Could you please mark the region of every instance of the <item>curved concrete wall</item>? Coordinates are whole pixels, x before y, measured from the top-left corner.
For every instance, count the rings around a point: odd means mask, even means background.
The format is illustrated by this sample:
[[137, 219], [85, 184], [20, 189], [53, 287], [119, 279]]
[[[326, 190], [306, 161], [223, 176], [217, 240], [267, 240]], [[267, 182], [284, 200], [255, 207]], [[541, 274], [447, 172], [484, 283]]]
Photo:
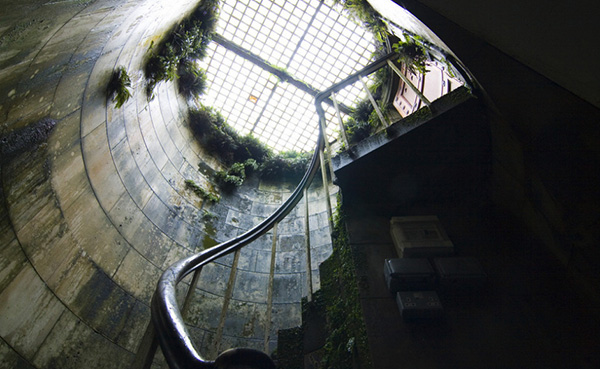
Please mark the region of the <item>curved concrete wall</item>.
[[[265, 184], [253, 179], [232, 194], [224, 194], [219, 204], [204, 204], [193, 192], [186, 190], [184, 182], [188, 178], [206, 187], [212, 186], [209, 175], [197, 171], [199, 161], [211, 171], [221, 165], [194, 140], [185, 123], [187, 104], [176, 92], [175, 84], [158, 84], [155, 100], [147, 101], [141, 65], [150, 45], [195, 6], [195, 1], [99, 1], [37, 2], [15, 5], [2, 1], [1, 8], [10, 10], [0, 18], [0, 136], [4, 137], [47, 116], [57, 122], [46, 143], [1, 158], [0, 274], [0, 358], [6, 367], [127, 367], [131, 363], [149, 319], [149, 303], [158, 277], [169, 264], [214, 242], [222, 242], [252, 227], [284, 201], [291, 191], [290, 185]], [[306, 292], [303, 209], [299, 209], [279, 225], [271, 323], [267, 321], [267, 299], [272, 239], [271, 233], [244, 249], [236, 259], [231, 254], [203, 270], [188, 324], [202, 352], [213, 358], [217, 350], [235, 346], [264, 347], [264, 330], [270, 331], [270, 348], [276, 344], [276, 329], [298, 325], [300, 321], [300, 299]], [[309, 196], [313, 272], [331, 249], [322, 189], [314, 188]], [[107, 100], [105, 90], [113, 68], [124, 65], [132, 78], [133, 96], [120, 110]], [[237, 271], [228, 311], [223, 322], [219, 320], [232, 265]], [[224, 337], [218, 347], [214, 341], [220, 323]], [[212, 221], [203, 217], [204, 209], [218, 216]]]

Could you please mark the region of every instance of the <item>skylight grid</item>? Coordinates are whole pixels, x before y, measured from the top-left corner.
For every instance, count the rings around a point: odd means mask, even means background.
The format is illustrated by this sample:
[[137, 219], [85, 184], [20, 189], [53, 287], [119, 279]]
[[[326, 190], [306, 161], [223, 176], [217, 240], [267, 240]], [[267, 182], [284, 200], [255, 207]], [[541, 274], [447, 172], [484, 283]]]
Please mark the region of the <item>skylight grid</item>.
[[278, 151], [282, 151], [292, 149], [307, 151], [313, 149], [318, 134], [317, 127], [318, 122], [315, 109], [311, 107], [312, 101], [315, 99], [310, 95], [296, 88], [290, 84], [280, 84], [276, 90], [257, 127], [256, 133], [262, 137], [265, 133], [272, 132], [270, 136], [266, 140], [268, 145]]
[[[341, 7], [328, 0], [322, 3], [314, 0], [224, 0], [216, 32], [223, 37], [266, 60], [269, 64], [284, 68], [291, 76], [320, 90], [327, 88], [368, 64], [375, 47], [372, 35], [341, 13]], [[309, 151], [313, 149], [318, 135], [318, 118], [314, 106], [314, 97], [298, 89], [291, 84], [281, 82], [274, 76], [222, 47], [212, 43], [208, 52], [214, 56], [202, 65], [207, 71], [209, 88], [202, 103], [214, 107], [224, 115], [230, 125], [243, 134], [251, 133], [276, 151], [294, 150]], [[350, 106], [366, 96], [360, 84], [356, 84], [339, 92], [338, 101]], [[339, 126], [334, 107], [324, 104], [328, 125], [327, 132], [335, 137], [339, 136]]]
[[266, 97], [274, 85], [271, 75], [256, 65], [219, 46], [214, 47], [213, 57], [206, 67], [207, 73], [208, 87], [203, 103], [218, 109], [227, 120], [228, 124], [244, 134], [251, 132], [254, 125], [266, 103]]

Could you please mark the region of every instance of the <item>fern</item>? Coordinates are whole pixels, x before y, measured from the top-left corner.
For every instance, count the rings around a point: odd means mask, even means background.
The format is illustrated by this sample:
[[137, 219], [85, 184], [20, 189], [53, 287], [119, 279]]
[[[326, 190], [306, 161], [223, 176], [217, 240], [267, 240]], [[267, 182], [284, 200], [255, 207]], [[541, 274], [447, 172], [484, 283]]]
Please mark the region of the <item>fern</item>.
[[125, 67], [121, 66], [114, 70], [110, 81], [107, 89], [109, 97], [112, 97], [112, 101], [115, 102], [115, 107], [119, 108], [126, 102], [127, 102], [132, 95], [128, 88], [131, 87], [131, 80], [127, 73]]

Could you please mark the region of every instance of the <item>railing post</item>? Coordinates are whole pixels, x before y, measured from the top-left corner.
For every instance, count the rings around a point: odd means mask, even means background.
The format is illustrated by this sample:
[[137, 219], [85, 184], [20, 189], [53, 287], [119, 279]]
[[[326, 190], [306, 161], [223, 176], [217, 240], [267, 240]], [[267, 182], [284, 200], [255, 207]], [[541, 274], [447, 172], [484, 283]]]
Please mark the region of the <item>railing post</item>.
[[365, 81], [364, 80], [363, 76], [359, 76], [358, 78], [361, 82], [363, 86], [363, 88], [366, 92], [370, 101], [376, 112], [383, 125], [386, 127], [390, 125], [388, 121], [384, 116], [384, 115], [379, 106], [375, 100], [368, 87]]
[[277, 232], [278, 221], [273, 226], [273, 236], [271, 254], [270, 267], [269, 280], [267, 302], [267, 313], [265, 325], [264, 351], [268, 353], [269, 347], [272, 310], [273, 292], [274, 274], [275, 270], [276, 258]]
[[342, 139], [346, 146], [346, 148], [349, 148], [349, 140], [347, 136], [346, 132], [341, 115], [341, 114], [338, 103], [336, 98], [336, 94], [332, 92], [331, 94], [331, 98], [334, 104], [334, 106], [336, 110], [336, 114], [338, 118], [338, 121], [340, 128]]
[[158, 340], [156, 335], [156, 331], [152, 320], [150, 320], [141, 341], [137, 352], [133, 362], [132, 369], [148, 369], [151, 367], [156, 351], [158, 347]]
[[392, 61], [388, 59], [387, 62], [388, 64], [391, 68], [409, 87], [421, 100], [422, 102], [428, 106], [432, 105], [431, 104], [431, 103], [417, 87], [404, 75]]
[[193, 277], [188, 290], [182, 307], [181, 310], [182, 317], [185, 319], [187, 316], [189, 309], [194, 293], [195, 290], [198, 283], [200, 274], [202, 269], [202, 266], [194, 271]]
[[[325, 149], [327, 153], [327, 160], [329, 164], [329, 167], [332, 180], [336, 179], [335, 178], [332, 161], [331, 158], [331, 150], [326, 130], [327, 128], [325, 120], [325, 115], [323, 114], [319, 119], [320, 128], [323, 133], [323, 137], [325, 146]], [[322, 160], [321, 163], [322, 168], [324, 167], [324, 163]], [[322, 149], [321, 151], [321, 155], [323, 153]]]
[[216, 332], [215, 337], [216, 342], [215, 343], [216, 354], [220, 353], [221, 344], [226, 317], [228, 309], [233, 293], [233, 288], [234, 288], [240, 254], [240, 249], [237, 249], [234, 253], [234, 259], [232, 264], [229, 278], [224, 296], [224, 301], [219, 322], [219, 325]]
[[323, 186], [324, 191], [326, 200], [328, 217], [328, 221], [330, 229], [330, 233], [333, 229], [333, 227], [332, 218], [333, 220], [331, 203], [329, 191], [329, 185], [324, 160], [323, 150], [320, 150], [319, 155], [321, 170]]
[[309, 212], [308, 187], [304, 189], [305, 207], [305, 242], [307, 261], [307, 298], [308, 302], [311, 302], [313, 298], [312, 273], [311, 250], [310, 235]]

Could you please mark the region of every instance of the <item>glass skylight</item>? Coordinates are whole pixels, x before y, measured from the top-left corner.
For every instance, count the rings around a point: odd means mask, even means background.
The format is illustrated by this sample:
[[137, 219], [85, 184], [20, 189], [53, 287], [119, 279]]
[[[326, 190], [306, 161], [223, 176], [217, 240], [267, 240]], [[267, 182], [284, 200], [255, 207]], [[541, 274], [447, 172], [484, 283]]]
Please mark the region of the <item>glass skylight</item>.
[[[288, 1], [254, 0], [225, 0], [221, 8], [217, 32], [225, 38], [259, 56], [272, 65], [285, 69], [290, 75], [321, 91], [367, 65], [376, 47], [372, 34], [351, 20], [341, 8], [330, 0], [324, 1], [294, 0]], [[209, 53], [202, 66], [207, 72], [209, 88], [202, 102], [221, 111], [228, 123], [242, 134], [251, 133], [276, 151], [294, 150], [309, 151], [314, 148], [318, 132], [318, 119], [314, 106], [314, 97], [288, 83], [282, 82], [275, 76], [214, 42], [210, 44]], [[353, 85], [339, 92], [337, 100], [349, 106], [359, 99], [365, 98], [359, 85]], [[336, 111], [331, 107], [327, 107], [326, 112], [329, 119], [328, 131], [337, 131], [337, 121], [332, 120]]]

